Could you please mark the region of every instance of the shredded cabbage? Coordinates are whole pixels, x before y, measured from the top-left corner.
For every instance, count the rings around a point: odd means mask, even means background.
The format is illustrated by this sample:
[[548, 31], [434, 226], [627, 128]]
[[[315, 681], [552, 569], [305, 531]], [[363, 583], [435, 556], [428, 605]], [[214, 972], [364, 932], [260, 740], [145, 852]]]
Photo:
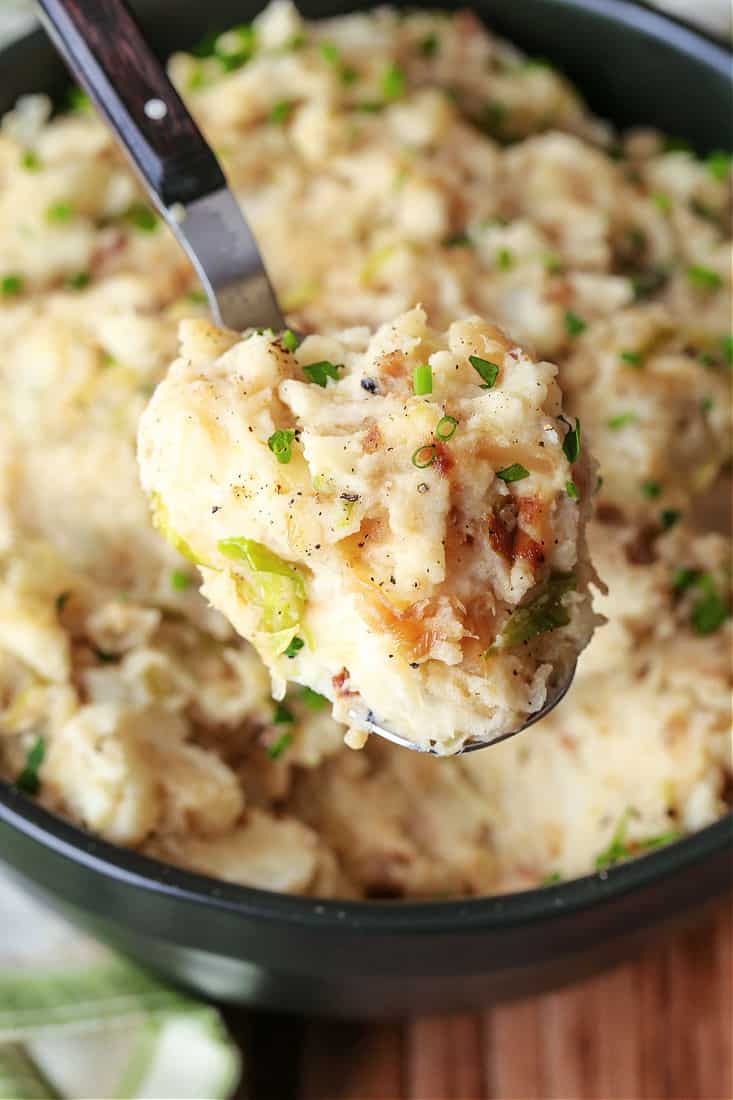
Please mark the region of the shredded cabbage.
[[242, 537], [233, 537], [218, 541], [218, 550], [226, 557], [247, 567], [247, 577], [237, 576], [237, 586], [243, 598], [262, 609], [260, 630], [273, 636], [270, 640], [278, 655], [286, 649], [300, 624], [306, 601], [306, 588], [304, 578], [298, 569], [275, 554], [262, 544], [254, 540]]
[[570, 622], [570, 615], [563, 603], [563, 597], [576, 587], [576, 579], [574, 573], [568, 574], [557, 574], [549, 578], [539, 595], [528, 604], [516, 610], [509, 618], [498, 641], [498, 648], [503, 649], [519, 645], [538, 635], [566, 625]]
[[183, 557], [195, 564], [202, 565], [208, 564], [205, 560], [197, 556], [189, 545], [169, 524], [167, 510], [159, 494], [154, 492], [151, 495], [153, 525], [171, 546]]

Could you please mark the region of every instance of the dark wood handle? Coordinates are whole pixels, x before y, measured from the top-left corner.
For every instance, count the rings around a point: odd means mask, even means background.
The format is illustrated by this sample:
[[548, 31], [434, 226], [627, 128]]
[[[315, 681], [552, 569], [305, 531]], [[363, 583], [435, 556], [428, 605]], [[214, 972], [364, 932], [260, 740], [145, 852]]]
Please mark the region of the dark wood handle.
[[166, 208], [175, 203], [188, 203], [226, 185], [218, 162], [145, 39], [134, 17], [123, 0], [39, 0], [45, 27], [67, 64], [116, 132], [153, 196]]

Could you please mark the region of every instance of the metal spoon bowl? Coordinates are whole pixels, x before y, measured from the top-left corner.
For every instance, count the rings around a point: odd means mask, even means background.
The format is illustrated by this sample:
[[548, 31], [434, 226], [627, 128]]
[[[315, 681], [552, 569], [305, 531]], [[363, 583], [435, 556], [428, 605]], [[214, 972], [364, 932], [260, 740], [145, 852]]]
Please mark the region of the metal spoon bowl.
[[[123, 0], [38, 0], [43, 23], [54, 44], [117, 137], [160, 214], [188, 256], [204, 288], [215, 322], [238, 332], [251, 327], [282, 331], [286, 326], [258, 246], [216, 158], [145, 39], [135, 19]], [[522, 726], [487, 740], [469, 739], [459, 751], [470, 752], [518, 734], [548, 714], [566, 694], [573, 679], [574, 667], [566, 682]], [[384, 726], [371, 710], [365, 715], [353, 714], [355, 724], [402, 747], [439, 755], [435, 746], [420, 746]]]

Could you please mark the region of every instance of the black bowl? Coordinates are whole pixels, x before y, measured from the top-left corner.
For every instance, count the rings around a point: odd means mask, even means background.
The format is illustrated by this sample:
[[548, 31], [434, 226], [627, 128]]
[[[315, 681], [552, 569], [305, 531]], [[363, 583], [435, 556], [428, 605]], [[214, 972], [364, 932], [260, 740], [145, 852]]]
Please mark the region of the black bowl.
[[[730, 816], [666, 848], [601, 873], [551, 887], [484, 899], [415, 903], [321, 901], [280, 895], [228, 884], [170, 867], [94, 838], [46, 812], [7, 784], [0, 783], [0, 855], [37, 894], [95, 935], [172, 978], [211, 996], [271, 1007], [346, 1015], [377, 1015], [470, 1009], [498, 998], [528, 994], [567, 982], [619, 959], [673, 923], [693, 918], [731, 885], [733, 838]], [[730, 55], [721, 47], [655, 13], [618, 0], [475, 0], [474, 6], [490, 26], [532, 52], [549, 58], [578, 83], [594, 110], [620, 124], [652, 124], [691, 142], [699, 152], [733, 147]], [[163, 54], [190, 45], [212, 26], [224, 28], [256, 11], [242, 0], [208, 0], [204, 6], [171, 0], [148, 0], [135, 5], [155, 47]], [[33, 91], [61, 92], [67, 79], [46, 38], [39, 31], [0, 53], [0, 112], [20, 94]], [[301, 4], [308, 15], [335, 14], [347, 6], [333, 0]]]

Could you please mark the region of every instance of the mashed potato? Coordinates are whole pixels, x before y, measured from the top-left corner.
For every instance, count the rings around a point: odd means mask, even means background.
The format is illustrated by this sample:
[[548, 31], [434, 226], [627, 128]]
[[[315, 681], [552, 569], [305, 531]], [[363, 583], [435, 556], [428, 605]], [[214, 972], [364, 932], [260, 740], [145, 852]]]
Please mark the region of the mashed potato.
[[143, 484], [152, 502], [157, 526], [203, 568], [203, 593], [255, 647], [272, 672], [275, 697], [283, 697], [288, 678], [305, 684], [332, 699], [334, 718], [368, 730], [372, 720], [421, 747], [444, 753], [456, 752], [468, 741], [490, 741], [519, 727], [564, 685], [593, 629], [584, 529], [593, 490], [591, 470], [577, 430], [562, 415], [554, 365], [533, 362], [496, 328], [474, 317], [454, 322], [446, 334], [428, 328], [424, 311], [417, 308], [370, 334], [353, 329], [339, 337], [308, 336], [299, 347], [293, 333], [230, 335], [197, 321], [183, 326], [181, 355], [158, 388], [141, 422], [139, 452]]
[[376, 329], [422, 302], [430, 326], [443, 333], [456, 318], [490, 317], [533, 358], [557, 361], [564, 399], [602, 465], [589, 546], [610, 591], [596, 606], [607, 619], [581, 657], [573, 691], [555, 712], [526, 735], [463, 758], [434, 760], [371, 740], [362, 753], [349, 752], [323, 698], [295, 686], [276, 704], [263, 663], [198, 594], [195, 568], [154, 531], [136, 471], [135, 440], [140, 415], [176, 351], [179, 321], [206, 312], [185, 256], [146, 206], [111, 136], [84, 104], [52, 118], [45, 97], [26, 98], [3, 122], [0, 139], [0, 766], [4, 775], [66, 818], [121, 844], [234, 881], [327, 896], [441, 896], [517, 889], [609, 865], [713, 821], [730, 806], [730, 540], [710, 505], [727, 500], [730, 451], [730, 161], [720, 154], [701, 160], [644, 129], [619, 138], [592, 117], [561, 75], [490, 36], [470, 14], [369, 12], [310, 24], [288, 5], [273, 4], [255, 22], [214, 43], [207, 57], [175, 56], [170, 71], [211, 141], [257, 232], [293, 330], [330, 336], [359, 325]]

